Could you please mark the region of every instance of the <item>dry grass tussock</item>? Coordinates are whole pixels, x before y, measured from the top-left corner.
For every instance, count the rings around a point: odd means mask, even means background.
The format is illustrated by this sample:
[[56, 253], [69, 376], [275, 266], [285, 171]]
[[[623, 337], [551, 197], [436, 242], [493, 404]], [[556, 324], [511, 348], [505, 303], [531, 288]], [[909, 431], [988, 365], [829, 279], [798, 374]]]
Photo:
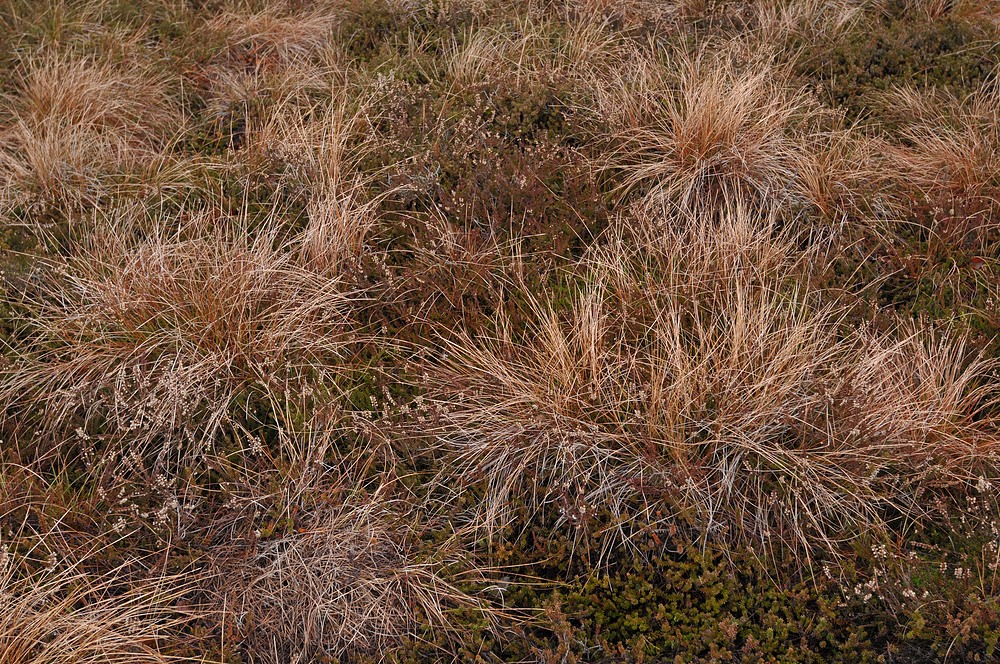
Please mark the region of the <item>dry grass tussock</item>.
[[969, 20], [984, 19], [991, 21], [995, 24], [1000, 25], [1000, 7], [990, 0], [907, 0], [906, 5], [908, 11], [921, 12], [932, 20], [949, 19]]
[[608, 60], [619, 48], [618, 40], [608, 28], [607, 23], [586, 14], [568, 25], [549, 16], [527, 16], [519, 18], [516, 22], [485, 29], [469, 29], [449, 46], [446, 73], [454, 88], [503, 82], [516, 87], [531, 85], [553, 84], [572, 76], [583, 77], [590, 70]]
[[306, 662], [318, 657], [338, 658], [361, 655], [378, 655], [416, 635], [421, 624], [447, 634], [453, 628], [449, 613], [456, 608], [487, 610], [481, 603], [451, 585], [439, 574], [443, 560], [421, 560], [411, 544], [412, 526], [392, 511], [392, 502], [376, 495], [360, 501], [352, 500], [338, 506], [318, 508], [295, 533], [261, 544], [256, 554], [225, 571], [230, 618], [244, 634], [259, 661]]
[[1000, 81], [994, 78], [964, 100], [947, 91], [910, 88], [897, 89], [888, 94], [884, 102], [903, 126], [900, 144], [888, 146], [888, 154], [898, 179], [895, 184], [903, 186], [906, 193], [914, 189], [937, 200], [944, 197], [959, 205], [990, 205], [996, 200], [1000, 186]]
[[537, 510], [558, 510], [560, 521], [581, 527], [598, 524], [626, 537], [635, 516], [691, 525], [704, 536], [754, 547], [782, 542], [798, 550], [824, 547], [836, 553], [844, 539], [885, 535], [892, 515], [921, 519], [928, 492], [961, 485], [993, 471], [998, 442], [987, 423], [976, 419], [996, 398], [980, 382], [993, 364], [965, 354], [962, 340], [937, 339], [923, 329], [884, 334], [865, 329], [844, 333], [841, 310], [816, 304], [809, 293], [789, 284], [789, 276], [804, 267], [792, 252], [792, 238], [778, 232], [774, 220], [733, 207], [713, 221], [700, 216], [658, 223], [642, 217], [624, 222], [636, 225], [588, 260], [587, 286], [564, 317], [543, 299], [534, 300], [530, 330], [523, 338], [507, 333], [500, 318], [496, 337], [453, 341], [430, 378], [440, 440], [453, 454], [446, 481], [482, 477], [486, 488], [475, 518], [489, 531], [506, 524], [521, 505]]
[[347, 8], [332, 2], [311, 3], [306, 10], [296, 9], [285, 2], [267, 3], [260, 11], [250, 11], [230, 9], [222, 12], [210, 21], [206, 27], [209, 31], [224, 34], [228, 48], [240, 48], [250, 52], [258, 66], [286, 66], [300, 59], [313, 57], [321, 53], [329, 46], [331, 34]]
[[842, 126], [836, 122], [833, 127], [809, 133], [802, 140], [803, 149], [793, 154], [793, 164], [797, 176], [793, 184], [794, 198], [807, 205], [827, 222], [838, 222], [849, 218], [864, 219], [873, 213], [879, 217], [892, 216], [896, 207], [889, 201], [879, 183], [886, 162], [878, 141], [859, 128]]
[[864, 0], [794, 0], [783, 2], [774, 2], [770, 0], [764, 0], [753, 3], [753, 19], [751, 23], [756, 29], [758, 39], [763, 43], [777, 43], [791, 35], [807, 39], [829, 39], [845, 32], [864, 18]]
[[289, 100], [297, 99], [303, 102], [328, 88], [341, 68], [344, 57], [338, 42], [331, 35], [347, 12], [347, 8], [336, 3], [311, 3], [307, 11], [296, 10], [284, 2], [268, 4], [255, 13], [244, 8], [223, 11], [202, 27], [205, 40], [220, 41], [226, 45], [211, 58], [201, 73], [207, 86], [208, 106], [212, 115], [220, 119], [231, 113], [259, 106], [264, 99], [285, 105]]
[[807, 39], [827, 39], [843, 33], [863, 18], [866, 2], [862, 0], [675, 0], [574, 0], [567, 3], [570, 13], [582, 20], [605, 19], [630, 27], [656, 26], [658, 32], [679, 31], [684, 24], [699, 23], [728, 25], [745, 33], [751, 33], [763, 44], [777, 44], [791, 35]]
[[245, 157], [252, 170], [259, 161], [272, 171], [277, 171], [284, 191], [289, 195], [305, 201], [308, 220], [299, 240], [302, 256], [313, 268], [336, 274], [345, 274], [358, 267], [361, 259], [379, 254], [370, 244], [379, 221], [378, 206], [391, 191], [373, 197], [368, 188], [375, 176], [359, 174], [359, 165], [374, 149], [372, 106], [376, 101], [371, 95], [348, 99], [348, 92], [336, 94], [324, 107], [301, 111], [291, 104], [278, 106], [266, 121], [249, 128], [246, 140]]
[[879, 138], [872, 147], [879, 152], [880, 172], [872, 178], [883, 194], [879, 197], [894, 214], [880, 215], [884, 220], [877, 226], [881, 241], [889, 247], [901, 233], [927, 236], [929, 251], [969, 250], [987, 256], [994, 255], [997, 245], [996, 213], [1000, 208], [1000, 117], [997, 110], [1000, 99], [1000, 84], [995, 76], [963, 99], [944, 89], [897, 88], [885, 94], [881, 101], [899, 128], [892, 140]]
[[222, 431], [239, 437], [240, 423], [251, 426], [256, 403], [280, 416], [288, 402], [320, 410], [342, 397], [341, 376], [362, 338], [355, 332], [354, 315], [363, 300], [324, 259], [317, 239], [307, 234], [284, 239], [271, 221], [251, 232], [247, 222], [205, 213], [173, 233], [162, 230], [136, 241], [126, 227], [93, 239], [64, 261], [54, 262], [25, 301], [28, 335], [3, 374], [0, 390], [8, 423], [37, 423], [36, 440], [79, 449], [99, 468], [142, 457], [159, 467], [181, 469], [208, 454]]
[[759, 56], [747, 61], [739, 52], [742, 47], [732, 46], [716, 50], [704, 49], [694, 53], [666, 53], [637, 48], [619, 64], [596, 90], [593, 109], [609, 129], [607, 152], [599, 167], [620, 175], [619, 193], [639, 192], [650, 207], [658, 207], [665, 203], [691, 208], [722, 200], [742, 197], [759, 201], [786, 200], [797, 177], [792, 163], [800, 148], [790, 133], [811, 106], [805, 95], [786, 86], [787, 73], [771, 59]]
[[9, 205], [45, 207], [74, 207], [102, 200], [128, 173], [162, 160], [165, 148], [183, 125], [183, 115], [171, 99], [170, 81], [150, 63], [114, 62], [49, 54], [24, 61], [17, 93], [0, 100], [0, 176], [4, 181], [2, 200]]
[[38, 572], [25, 576], [5, 543], [0, 550], [0, 660], [7, 664], [163, 664], [180, 660], [163, 654], [162, 647], [175, 632], [198, 617], [193, 611], [178, 611], [174, 603], [191, 587], [185, 579], [174, 577], [154, 579], [146, 582], [116, 577], [114, 573], [94, 576], [72, 567]]

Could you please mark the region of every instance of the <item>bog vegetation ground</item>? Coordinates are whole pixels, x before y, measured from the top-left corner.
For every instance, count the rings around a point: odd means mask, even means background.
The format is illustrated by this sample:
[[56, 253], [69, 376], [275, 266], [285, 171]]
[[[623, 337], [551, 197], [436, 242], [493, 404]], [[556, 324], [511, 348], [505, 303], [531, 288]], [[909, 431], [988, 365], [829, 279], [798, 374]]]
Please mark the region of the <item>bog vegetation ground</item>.
[[0, 0], [0, 661], [7, 663], [429, 661], [651, 662], [656, 661], [994, 661], [1000, 628], [1000, 7], [988, 0], [323, 0]]

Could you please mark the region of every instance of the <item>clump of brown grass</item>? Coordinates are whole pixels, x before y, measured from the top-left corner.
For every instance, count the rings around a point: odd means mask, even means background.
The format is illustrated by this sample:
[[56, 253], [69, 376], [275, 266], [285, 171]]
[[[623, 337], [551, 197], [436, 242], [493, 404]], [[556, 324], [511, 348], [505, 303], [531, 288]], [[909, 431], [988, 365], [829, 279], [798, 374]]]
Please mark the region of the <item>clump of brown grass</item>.
[[914, 88], [902, 88], [892, 91], [884, 102], [902, 125], [900, 143], [888, 147], [888, 156], [897, 170], [896, 182], [908, 192], [917, 191], [936, 199], [943, 195], [959, 204], [984, 204], [992, 202], [1000, 189], [1000, 110], [1000, 84], [995, 80], [983, 84], [975, 93], [962, 100], [944, 90], [918, 90]]
[[285, 104], [292, 99], [303, 101], [330, 86], [331, 74], [340, 70], [343, 58], [338, 41], [333, 38], [333, 32], [348, 8], [332, 3], [314, 3], [306, 11], [284, 2], [267, 3], [260, 11], [228, 10], [221, 13], [202, 27], [206, 40], [221, 41], [225, 45], [215, 52], [201, 73], [207, 92], [209, 113], [217, 121], [268, 103]]
[[638, 192], [649, 206], [674, 205], [690, 208], [725, 198], [750, 197], [759, 201], [784, 200], [796, 175], [789, 159], [798, 149], [789, 132], [809, 107], [805, 95], [786, 86], [786, 71], [770, 59], [757, 57], [746, 62], [735, 45], [714, 51], [705, 48], [693, 54], [664, 54], [657, 51], [638, 50], [623, 60], [608, 82], [598, 88], [595, 98], [596, 111], [610, 129], [608, 149], [600, 167], [620, 174], [620, 193]]
[[996, 25], [1000, 25], [1000, 9], [991, 0], [909, 0], [905, 3], [907, 11], [916, 12], [921, 12], [929, 18], [935, 20], [939, 20], [948, 18], [963, 20], [977, 20], [984, 19], [992, 21]]
[[864, 217], [869, 210], [880, 205], [884, 197], [878, 186], [881, 159], [877, 153], [877, 142], [861, 129], [836, 126], [815, 132], [801, 139], [803, 148], [793, 155], [796, 177], [794, 187], [796, 197], [805, 203], [823, 219], [829, 222], [840, 222], [850, 218]]
[[115, 63], [92, 58], [49, 54], [27, 59], [23, 66], [17, 94], [3, 99], [5, 120], [0, 128], [0, 174], [6, 182], [2, 195], [18, 205], [49, 207], [73, 207], [96, 202], [113, 189], [122, 176], [132, 170], [162, 160], [162, 154], [171, 139], [183, 126], [183, 118], [178, 105], [171, 103], [170, 80], [153, 67], [129, 62]]
[[536, 16], [529, 13], [512, 22], [492, 27], [467, 30], [460, 39], [455, 38], [449, 46], [446, 72], [453, 88], [487, 84], [495, 85], [501, 82], [516, 87], [530, 85], [552, 84], [580, 68], [600, 61], [613, 51], [616, 40], [603, 22], [591, 20], [578, 21], [568, 24], [548, 16]]
[[927, 237], [929, 253], [969, 250], [988, 256], [996, 251], [996, 214], [1000, 209], [1000, 114], [997, 110], [1000, 99], [1000, 85], [994, 80], [984, 84], [972, 94], [962, 100], [947, 90], [920, 90], [913, 88], [900, 88], [887, 93], [884, 99], [890, 118], [900, 125], [896, 140], [881, 140], [877, 145], [883, 152], [884, 171], [879, 178], [882, 187], [891, 194], [883, 198], [899, 212], [879, 229], [884, 243], [891, 244], [900, 235], [902, 226], [891, 219], [906, 219], [908, 224], [902, 234]]
[[685, 11], [690, 2], [670, 2], [651, 0], [573, 0], [565, 3], [567, 15], [586, 23], [594, 22], [595, 18], [599, 22], [613, 22], [627, 28], [633, 28], [655, 26], [659, 29], [664, 29], [672, 25], [677, 18], [685, 15]]
[[776, 43], [793, 35], [810, 40], [827, 39], [838, 35], [853, 27], [864, 15], [864, 2], [857, 0], [792, 0], [779, 2], [765, 1], [753, 3], [754, 23], [757, 29], [757, 38], [763, 43]]
[[287, 66], [300, 59], [312, 57], [320, 53], [330, 45], [332, 32], [338, 22], [343, 16], [347, 7], [338, 7], [337, 3], [327, 2], [311, 3], [306, 11], [287, 2], [269, 2], [259, 11], [244, 11], [228, 10], [221, 13], [211, 20], [206, 27], [211, 32], [218, 32], [225, 36], [228, 49], [245, 49], [258, 66]]
[[292, 534], [260, 544], [257, 553], [226, 574], [231, 616], [246, 637], [242, 646], [262, 661], [310, 661], [317, 657], [377, 656], [420, 635], [420, 626], [430, 626], [444, 634], [454, 629], [448, 615], [450, 607], [483, 608], [479, 602], [451, 585], [438, 574], [442, 563], [420, 559], [411, 541], [413, 528], [391, 511], [391, 503], [376, 495], [366, 499], [318, 509]]
[[794, 275], [805, 269], [789, 235], [779, 232], [776, 221], [735, 207], [714, 218], [634, 220], [639, 232], [621, 235], [589, 259], [585, 284], [569, 307], [534, 299], [526, 335], [514, 335], [499, 318], [496, 337], [455, 339], [429, 376], [439, 439], [454, 455], [445, 475], [453, 482], [482, 480], [484, 495], [476, 516], [489, 531], [507, 523], [520, 508], [558, 511], [560, 521], [587, 528], [593, 523], [625, 536], [637, 518], [689, 523], [703, 536], [753, 546], [781, 541], [802, 552], [817, 546], [836, 553], [844, 539], [884, 535], [894, 514], [922, 517], [921, 496], [936, 487], [962, 485], [996, 448], [995, 428], [978, 419], [995, 397], [978, 382], [994, 365], [983, 359], [966, 360], [961, 341], [940, 340], [922, 328], [894, 334], [842, 330], [843, 312], [795, 286]]
[[355, 333], [354, 313], [363, 300], [337, 273], [314, 268], [323, 256], [322, 243], [298, 235], [284, 238], [276, 221], [265, 221], [262, 228], [250, 229], [248, 221], [204, 212], [173, 233], [162, 229], [136, 241], [130, 229], [108, 232], [78, 248], [67, 260], [54, 263], [25, 301], [29, 333], [3, 373], [0, 388], [7, 423], [41, 441], [82, 451], [88, 463], [114, 470], [114, 463], [175, 469], [192, 465], [211, 451], [224, 432], [240, 441], [241, 426], [252, 426], [261, 407], [279, 417], [288, 402], [320, 408], [344, 396], [343, 374], [361, 340]]
[[307, 223], [299, 240], [303, 258], [314, 268], [342, 274], [358, 264], [361, 258], [377, 253], [367, 246], [379, 221], [378, 208], [380, 202], [389, 192], [383, 192], [381, 196], [370, 196], [367, 191], [373, 177], [360, 175], [359, 165], [373, 150], [375, 142], [371, 112], [375, 100], [369, 95], [348, 100], [346, 92], [337, 95], [323, 107], [315, 107], [303, 114], [291, 104], [279, 106], [264, 125], [251, 127], [248, 133], [246, 149], [251, 170], [255, 161], [265, 162], [264, 169], [275, 172], [284, 190], [293, 196], [301, 196], [306, 202]]
[[116, 578], [115, 572], [96, 577], [74, 567], [23, 574], [7, 544], [0, 547], [0, 661], [10, 664], [162, 664], [179, 660], [164, 653], [164, 648], [180, 629], [198, 617], [193, 612], [177, 610], [176, 603], [190, 586], [183, 579], [176, 577], [139, 581]]

